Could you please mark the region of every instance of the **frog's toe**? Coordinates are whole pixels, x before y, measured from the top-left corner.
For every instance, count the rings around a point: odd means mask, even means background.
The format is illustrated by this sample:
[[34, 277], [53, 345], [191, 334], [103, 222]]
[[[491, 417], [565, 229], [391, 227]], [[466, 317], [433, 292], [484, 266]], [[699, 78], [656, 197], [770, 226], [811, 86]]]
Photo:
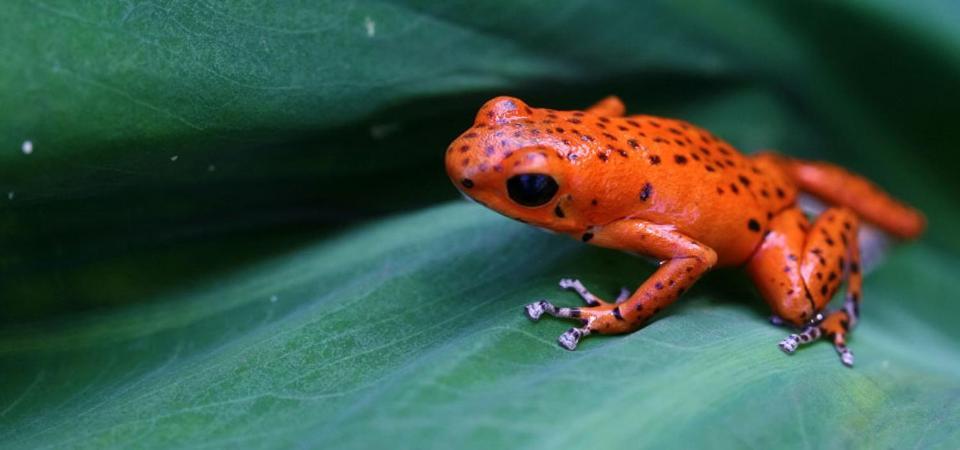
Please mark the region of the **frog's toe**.
[[781, 341], [778, 346], [784, 353], [791, 354], [795, 352], [799, 345], [798, 335], [792, 334]]
[[844, 345], [835, 345], [836, 350], [840, 358], [842, 363], [847, 367], [853, 367], [854, 361], [854, 356], [852, 352]]
[[[811, 343], [813, 339], [805, 339], [803, 333], [799, 334], [793, 334], [784, 339], [778, 344], [781, 350], [788, 354], [793, 354], [801, 344]], [[844, 343], [839, 343], [835, 342], [834, 346], [842, 364], [848, 367], [853, 367], [854, 361], [855, 360], [854, 355]]]
[[578, 321], [581, 327], [571, 328], [558, 337], [558, 344], [568, 350], [574, 350], [583, 337], [593, 334], [620, 334], [631, 331], [637, 322], [626, 316], [621, 311], [622, 305], [603, 305], [591, 307], [575, 307], [571, 308], [563, 307], [557, 307], [545, 299], [525, 306], [524, 311], [528, 318], [534, 321], [538, 320], [545, 314], [560, 318]]
[[573, 290], [581, 297], [588, 306], [595, 306], [608, 305], [609, 303], [605, 302], [585, 288], [581, 281], [577, 279], [565, 278], [560, 280], [559, 285], [562, 289]]
[[846, 340], [850, 331], [850, 328], [856, 319], [856, 314], [847, 309], [841, 309], [830, 313], [826, 316], [820, 326], [823, 330], [823, 334], [826, 338], [831, 340], [842, 364], [848, 367], [852, 367], [854, 363], [854, 355], [849, 349], [846, 344]]
[[568, 318], [580, 318], [580, 308], [576, 308], [558, 307], [546, 300], [541, 300], [536, 302], [528, 304], [524, 308], [525, 315], [533, 321], [537, 321], [545, 313], [555, 317]]
[[548, 306], [552, 306], [546, 301], [539, 301], [526, 305], [524, 308], [525, 315], [532, 321], [538, 321]]
[[818, 314], [814, 320], [799, 333], [790, 335], [778, 344], [781, 350], [788, 354], [792, 354], [802, 345], [810, 343], [822, 337], [831, 340], [842, 364], [848, 367], [852, 367], [854, 363], [854, 355], [846, 345], [846, 338], [848, 331], [848, 318], [842, 310], [824, 316]]
[[590, 330], [587, 326], [582, 328], [571, 328], [559, 336], [558, 343], [561, 347], [571, 351], [575, 350], [581, 338], [590, 334]]
[[778, 345], [781, 350], [788, 354], [792, 354], [797, 350], [800, 345], [812, 342], [821, 336], [821, 331], [818, 325], [809, 325], [803, 329], [800, 333], [790, 335], [781, 341]]

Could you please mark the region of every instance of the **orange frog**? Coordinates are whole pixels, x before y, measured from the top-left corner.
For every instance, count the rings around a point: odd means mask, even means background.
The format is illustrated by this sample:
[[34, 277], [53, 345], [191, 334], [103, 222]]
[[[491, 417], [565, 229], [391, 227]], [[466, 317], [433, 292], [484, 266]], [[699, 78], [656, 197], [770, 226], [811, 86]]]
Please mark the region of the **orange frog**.
[[[785, 353], [793, 353], [798, 346], [823, 337], [833, 342], [843, 364], [852, 366], [854, 358], [844, 341], [858, 319], [862, 280], [857, 230], [861, 218], [900, 238], [917, 237], [926, 225], [922, 214], [887, 195], [865, 179], [828, 163], [795, 160], [769, 152], [746, 156], [707, 131], [683, 121], [643, 115], [627, 116], [621, 100], [611, 96], [582, 112], [532, 108], [517, 98], [498, 97], [483, 105], [473, 125], [448, 147], [445, 160], [447, 173], [460, 190], [474, 200], [506, 216], [596, 245], [650, 256], [660, 261], [659, 267], [633, 294], [625, 291], [612, 303], [591, 294], [578, 280], [562, 279], [559, 286], [578, 292], [587, 307], [558, 307], [545, 300], [524, 307], [529, 319], [538, 320], [542, 314], [577, 320], [582, 324], [559, 336], [559, 345], [572, 351], [585, 335], [630, 333], [679, 297], [707, 271], [716, 266], [744, 265], [778, 321], [800, 329], [778, 344]], [[798, 191], [805, 191], [832, 205], [811, 223], [797, 205]], [[844, 280], [848, 283], [843, 307], [834, 311], [825, 308]]]

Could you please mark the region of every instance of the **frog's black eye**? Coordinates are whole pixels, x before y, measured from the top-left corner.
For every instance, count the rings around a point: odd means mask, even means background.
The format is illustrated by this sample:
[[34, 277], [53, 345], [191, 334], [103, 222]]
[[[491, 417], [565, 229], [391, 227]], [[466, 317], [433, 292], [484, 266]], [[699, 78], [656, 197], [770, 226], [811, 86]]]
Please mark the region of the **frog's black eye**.
[[507, 180], [507, 189], [509, 197], [515, 202], [521, 205], [531, 207], [544, 205], [552, 199], [558, 191], [559, 187], [556, 181], [548, 175], [540, 174], [520, 174], [512, 177]]

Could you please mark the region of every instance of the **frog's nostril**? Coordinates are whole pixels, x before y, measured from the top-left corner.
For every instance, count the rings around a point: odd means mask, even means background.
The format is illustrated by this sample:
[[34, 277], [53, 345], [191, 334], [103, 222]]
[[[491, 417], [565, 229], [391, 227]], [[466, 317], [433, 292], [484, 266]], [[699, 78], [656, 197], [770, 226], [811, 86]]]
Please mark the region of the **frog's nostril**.
[[474, 183], [471, 179], [467, 178], [463, 178], [461, 181], [462, 186], [468, 189], [469, 189], [474, 187]]

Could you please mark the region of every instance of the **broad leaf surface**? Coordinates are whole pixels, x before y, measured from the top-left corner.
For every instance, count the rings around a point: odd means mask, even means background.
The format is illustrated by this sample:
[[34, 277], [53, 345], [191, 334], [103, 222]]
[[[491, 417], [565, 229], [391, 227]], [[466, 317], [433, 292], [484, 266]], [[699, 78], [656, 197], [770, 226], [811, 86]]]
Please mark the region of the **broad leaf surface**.
[[[776, 5], [745, 2], [414, 2], [90, 2], [15, 0], [0, 9], [0, 357], [0, 443], [15, 448], [243, 447], [560, 448], [572, 447], [957, 448], [960, 440], [960, 359], [958, 327], [960, 249], [956, 142], [960, 142], [960, 33], [954, 25], [960, 11], [946, 2]], [[711, 273], [655, 322], [628, 336], [588, 339], [576, 353], [562, 351], [554, 339], [570, 325], [551, 319], [532, 324], [520, 313], [523, 303], [546, 297], [567, 305], [578, 300], [555, 286], [560, 277], [576, 277], [607, 296], [642, 281], [654, 269], [642, 260], [544, 234], [455, 198], [441, 167], [441, 153], [484, 99], [504, 92], [539, 106], [576, 109], [612, 92], [621, 95], [633, 111], [682, 117], [707, 127], [746, 151], [764, 148], [839, 162], [866, 175], [927, 213], [931, 228], [922, 240], [893, 248], [865, 281], [864, 319], [850, 341], [858, 360], [855, 370], [843, 368], [828, 344], [813, 345], [788, 358], [775, 345], [789, 331], [767, 324], [765, 307], [742, 273], [733, 269]]]

